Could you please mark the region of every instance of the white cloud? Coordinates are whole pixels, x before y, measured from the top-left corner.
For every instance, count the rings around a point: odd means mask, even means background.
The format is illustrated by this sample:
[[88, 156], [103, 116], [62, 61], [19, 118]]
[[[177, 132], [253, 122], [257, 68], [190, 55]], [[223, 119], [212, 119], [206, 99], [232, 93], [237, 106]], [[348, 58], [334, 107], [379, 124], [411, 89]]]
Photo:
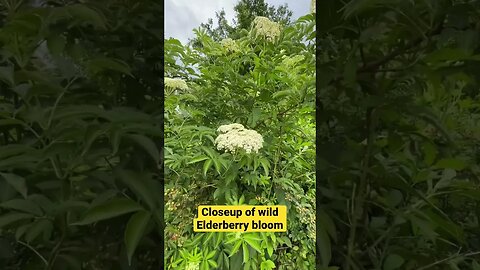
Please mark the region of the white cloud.
[[[234, 14], [233, 8], [238, 1], [239, 0], [165, 0], [165, 38], [173, 37], [179, 39], [182, 43], [186, 43], [188, 39], [193, 37], [193, 33], [192, 30], [204, 23], [210, 18], [215, 18], [215, 12], [219, 11], [223, 8], [226, 13], [226, 18], [230, 21], [232, 21]], [[266, 0], [267, 3], [277, 6], [286, 3], [293, 12], [293, 18], [295, 19], [308, 13], [310, 6], [310, 0]]]

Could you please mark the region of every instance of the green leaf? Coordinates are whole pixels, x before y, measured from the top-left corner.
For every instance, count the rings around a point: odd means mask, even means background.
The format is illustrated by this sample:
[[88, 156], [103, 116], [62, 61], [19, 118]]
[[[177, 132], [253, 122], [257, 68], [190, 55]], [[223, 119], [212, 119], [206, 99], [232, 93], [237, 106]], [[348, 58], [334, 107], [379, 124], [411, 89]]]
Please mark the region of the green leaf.
[[204, 155], [200, 155], [202, 156], [198, 156], [194, 158], [186, 164], [191, 164], [206, 160], [207, 159], [208, 159], [210, 158]]
[[266, 246], [268, 255], [271, 257], [272, 257], [274, 249], [273, 248], [273, 244], [270, 242], [266, 242]]
[[72, 4], [74, 5], [69, 5], [64, 8], [64, 10], [68, 12], [73, 18], [77, 19], [78, 22], [83, 23], [87, 23], [101, 29], [106, 29], [106, 20], [104, 16], [100, 13], [97, 11], [90, 8], [85, 5], [79, 4]]
[[21, 238], [25, 233], [33, 224], [29, 224], [31, 223], [27, 224], [26, 224], [19, 226], [18, 227], [15, 233], [15, 238], [16, 240], [20, 240]]
[[27, 197], [27, 189], [26, 182], [24, 178], [14, 174], [4, 173], [0, 173], [0, 174], [6, 181], [6, 182], [10, 185], [25, 198]]
[[42, 216], [42, 211], [39, 206], [32, 202], [32, 201], [21, 199], [14, 199], [0, 204], [0, 207], [22, 211], [28, 213], [30, 213], [37, 216]]
[[344, 77], [347, 84], [351, 86], [355, 84], [357, 76], [357, 62], [356, 58], [353, 57], [349, 59], [345, 66], [344, 73]]
[[127, 252], [128, 262], [131, 266], [131, 259], [137, 247], [137, 246], [144, 234], [151, 217], [150, 213], [146, 211], [139, 211], [132, 216], [127, 223], [124, 238], [125, 243]]
[[317, 237], [317, 241], [319, 248], [321, 263], [322, 266], [328, 266], [330, 262], [331, 258], [331, 243], [327, 233], [325, 229], [321, 225], [317, 223], [317, 233], [318, 231]]
[[58, 55], [62, 54], [65, 48], [67, 42], [64, 36], [60, 35], [56, 35], [49, 37], [47, 40], [47, 46], [52, 55]]
[[458, 48], [441, 48], [437, 50], [435, 50], [423, 59], [427, 62], [436, 62], [455, 61], [459, 61], [463, 60], [470, 59], [471, 53], [466, 50]]
[[243, 261], [244, 263], [248, 263], [248, 262], [250, 258], [249, 250], [248, 247], [245, 242], [242, 244], [243, 252]]
[[211, 167], [212, 163], [212, 159], [207, 159], [209, 160], [205, 161], [203, 168], [203, 175], [206, 177], [207, 172], [210, 167]]
[[424, 158], [426, 164], [430, 166], [431, 165], [432, 165], [437, 155], [437, 151], [438, 152], [434, 145], [431, 143], [427, 142], [423, 144]]
[[263, 261], [260, 266], [261, 268], [261, 270], [270, 270], [277, 267], [275, 265], [271, 260], [265, 260], [267, 261]]
[[34, 216], [30, 214], [22, 213], [7, 213], [7, 214], [0, 216], [0, 228], [1, 228], [10, 224], [17, 221], [25, 219], [33, 218]]
[[89, 61], [88, 66], [90, 69], [94, 74], [108, 70], [115, 71], [134, 77], [128, 64], [123, 61], [117, 59], [103, 58], [98, 58]]
[[389, 254], [384, 263], [383, 270], [391, 270], [398, 269], [404, 264], [405, 260], [404, 258], [396, 254]]
[[480, 263], [475, 260], [473, 261], [472, 262], [472, 270], [480, 270]]
[[5, 82], [6, 83], [10, 86], [14, 86], [15, 82], [14, 81], [14, 70], [13, 66], [3, 66], [1, 67], [0, 68], [0, 80]]
[[122, 170], [119, 169], [115, 171], [120, 180], [131, 190], [143, 201], [147, 204], [149, 208], [153, 210], [157, 208], [157, 202], [152, 188], [150, 188], [149, 182], [150, 178], [148, 175], [137, 173], [132, 171]]
[[138, 211], [143, 209], [139, 204], [129, 199], [125, 198], [117, 198], [106, 202], [91, 209], [87, 212], [84, 218], [80, 221], [72, 224], [73, 225], [85, 225], [126, 214], [131, 212]]
[[228, 257], [231, 257], [236, 254], [239, 249], [241, 246], [243, 242], [243, 240], [242, 242], [239, 238], [237, 241], [238, 242], [236, 242], [231, 250], [230, 256]]
[[273, 99], [280, 98], [288, 96], [295, 94], [295, 91], [289, 90], [280, 90], [282, 91], [275, 92], [272, 96]]
[[27, 242], [31, 242], [37, 238], [40, 234], [46, 230], [50, 230], [54, 227], [51, 221], [47, 219], [41, 219], [36, 222], [30, 227], [27, 230], [25, 235], [25, 239]]
[[260, 164], [261, 164], [264, 170], [265, 174], [266, 177], [267, 175], [268, 177], [269, 173], [270, 164], [268, 160], [264, 158], [261, 158], [260, 160]]
[[145, 150], [152, 158], [156, 163], [159, 163], [160, 159], [160, 154], [158, 149], [155, 143], [149, 138], [143, 135], [135, 134], [129, 134], [124, 136], [128, 138], [135, 142]]
[[442, 159], [438, 161], [435, 165], [435, 167], [439, 168], [448, 169], [461, 170], [467, 167], [467, 165], [465, 161], [458, 159], [452, 158], [448, 158], [446, 159]]
[[214, 269], [216, 269], [218, 266], [217, 262], [216, 262], [213, 260], [208, 260], [208, 264]]
[[260, 253], [264, 252], [263, 251], [260, 244], [259, 240], [254, 239], [250, 238], [244, 237], [244, 239], [249, 245]]

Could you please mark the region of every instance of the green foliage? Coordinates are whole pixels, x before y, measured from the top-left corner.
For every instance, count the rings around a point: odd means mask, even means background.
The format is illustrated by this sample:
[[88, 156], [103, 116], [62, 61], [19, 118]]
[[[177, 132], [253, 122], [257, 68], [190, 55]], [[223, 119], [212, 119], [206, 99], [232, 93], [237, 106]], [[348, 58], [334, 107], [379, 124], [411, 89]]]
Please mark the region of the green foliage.
[[161, 209], [161, 188], [158, 182], [161, 143], [163, 131], [160, 125], [163, 116], [161, 92], [161, 37], [159, 14], [163, 12], [155, 1], [80, 1], [0, 1], [0, 261], [0, 269], [62, 269], [159, 269], [160, 265]]
[[[216, 28], [212, 18], [208, 19], [207, 23], [202, 23], [200, 27], [203, 30], [215, 41], [219, 41], [226, 38], [240, 38], [242, 29], [249, 29], [255, 17], [260, 16], [266, 17], [283, 25], [287, 25], [291, 23], [292, 11], [289, 9], [287, 4], [281, 5], [277, 7], [270, 5], [263, 0], [241, 0], [234, 6], [235, 18], [233, 24], [230, 24], [226, 18], [226, 16], [224, 9], [216, 13]], [[191, 44], [199, 44], [197, 39], [192, 39]]]
[[478, 13], [480, 6], [477, 1], [382, 1], [356, 0], [346, 1], [319, 1], [317, 9], [319, 17], [317, 108], [318, 174], [324, 178], [319, 189], [321, 201], [317, 240], [323, 270], [338, 266], [342, 269], [474, 269], [480, 262], [479, 187], [479, 167], [480, 117], [478, 109]]
[[[166, 184], [165, 203], [166, 269], [284, 269], [315, 269], [315, 234], [314, 115], [315, 80], [314, 31], [315, 19], [313, 14], [309, 14], [283, 29], [279, 37], [271, 42], [255, 34], [253, 29], [244, 30], [241, 37], [233, 41], [236, 45], [234, 50], [214, 40], [206, 31], [196, 30], [196, 38], [202, 46], [182, 46], [178, 40], [170, 39], [165, 41], [165, 76], [181, 78], [188, 82], [189, 90], [168, 91], [165, 98], [165, 172]], [[197, 206], [206, 204], [231, 205], [288, 205], [288, 231], [284, 233], [194, 233], [192, 228]], [[238, 123], [261, 134], [264, 140], [263, 147], [257, 152], [238, 151], [234, 154], [217, 149], [215, 142], [218, 135], [217, 127], [233, 123]]]

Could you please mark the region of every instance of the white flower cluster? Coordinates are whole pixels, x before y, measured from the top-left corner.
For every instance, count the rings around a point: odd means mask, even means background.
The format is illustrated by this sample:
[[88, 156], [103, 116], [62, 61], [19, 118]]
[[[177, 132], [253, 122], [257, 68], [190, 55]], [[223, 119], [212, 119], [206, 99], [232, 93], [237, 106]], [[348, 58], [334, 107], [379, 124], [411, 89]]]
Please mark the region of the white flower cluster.
[[216, 130], [221, 133], [216, 139], [215, 142], [218, 150], [224, 150], [228, 152], [234, 153], [240, 149], [242, 149], [249, 153], [253, 152], [258, 153], [258, 150], [263, 147], [263, 137], [259, 133], [254, 130], [247, 129], [241, 124], [234, 123], [229, 125], [222, 125]]
[[311, 13], [316, 13], [316, 1], [315, 0], [311, 0]]
[[296, 55], [292, 57], [284, 57], [282, 61], [282, 64], [289, 68], [292, 68], [296, 66], [297, 64], [298, 63], [304, 60], [305, 57], [302, 55]]
[[280, 35], [281, 31], [281, 27], [279, 23], [275, 22], [272, 21], [265, 17], [259, 16], [257, 16], [253, 21], [253, 23], [256, 33], [257, 36], [261, 36], [266, 38], [269, 42], [274, 40]]
[[169, 78], [165, 77], [164, 80], [165, 87], [173, 89], [186, 90], [188, 90], [188, 86], [186, 82], [184, 80], [177, 78]]
[[191, 262], [186, 266], [185, 270], [198, 270], [199, 268], [199, 264], [201, 263], [197, 262]]
[[227, 39], [224, 39], [220, 42], [221, 44], [227, 52], [236, 52], [240, 51], [240, 49], [238, 45], [234, 40], [230, 38], [225, 38]]

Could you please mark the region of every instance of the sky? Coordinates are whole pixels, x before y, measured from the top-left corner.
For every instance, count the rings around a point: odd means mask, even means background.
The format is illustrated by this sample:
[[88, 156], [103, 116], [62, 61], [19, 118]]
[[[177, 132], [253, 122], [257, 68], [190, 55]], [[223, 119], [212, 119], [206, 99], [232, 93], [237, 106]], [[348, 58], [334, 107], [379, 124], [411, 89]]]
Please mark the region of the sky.
[[[165, 38], [173, 37], [180, 40], [184, 44], [189, 40], [187, 39], [193, 37], [193, 29], [198, 27], [202, 23], [206, 23], [209, 17], [215, 19], [215, 12], [224, 9], [226, 13], [226, 17], [230, 23], [234, 16], [233, 8], [238, 1], [239, 0], [165, 0]], [[310, 0], [266, 0], [267, 4], [278, 6], [286, 3], [293, 13], [292, 20], [294, 20], [309, 13], [310, 9]]]

